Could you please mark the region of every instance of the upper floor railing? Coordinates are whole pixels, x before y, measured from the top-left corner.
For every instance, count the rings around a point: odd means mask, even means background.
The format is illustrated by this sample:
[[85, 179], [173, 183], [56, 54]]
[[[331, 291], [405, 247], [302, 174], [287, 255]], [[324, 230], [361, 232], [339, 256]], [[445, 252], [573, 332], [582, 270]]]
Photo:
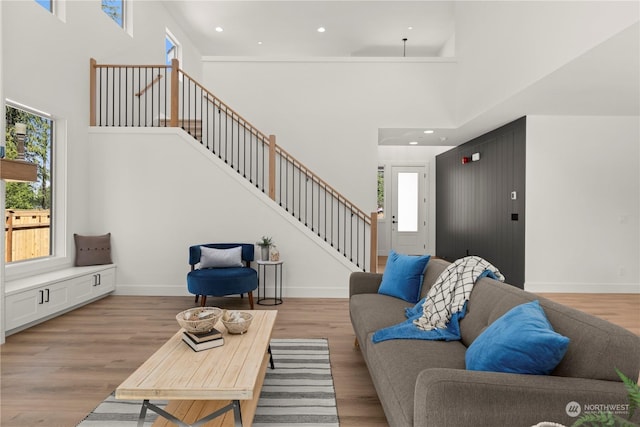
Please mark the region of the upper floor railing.
[[364, 271], [376, 271], [377, 259], [377, 212], [368, 215], [281, 147], [277, 145], [275, 136], [263, 133], [180, 68], [178, 60], [174, 59], [171, 65], [103, 65], [90, 60], [90, 126], [180, 127], [190, 134], [213, 154], [217, 156], [309, 229]]

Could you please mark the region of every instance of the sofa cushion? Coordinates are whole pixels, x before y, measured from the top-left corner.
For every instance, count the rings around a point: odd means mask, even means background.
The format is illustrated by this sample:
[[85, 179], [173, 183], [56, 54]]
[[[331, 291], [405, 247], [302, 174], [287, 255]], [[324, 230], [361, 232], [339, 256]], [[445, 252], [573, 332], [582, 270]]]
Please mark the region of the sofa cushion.
[[366, 343], [367, 362], [370, 374], [390, 425], [407, 426], [413, 426], [414, 403], [416, 379], [423, 370], [433, 368], [450, 368], [464, 370], [465, 363], [464, 358], [466, 347], [458, 341], [394, 340], [373, 344], [369, 336]]
[[465, 357], [467, 370], [473, 370], [528, 374], [549, 375], [561, 360], [565, 353], [569, 344], [569, 339], [555, 332], [546, 317], [537, 300], [514, 307], [494, 322], [477, 337], [467, 351]]
[[[467, 313], [460, 323], [460, 327], [463, 345], [468, 346], [492, 323], [512, 308], [523, 303], [538, 300], [554, 330], [558, 333], [569, 338], [570, 342], [566, 354], [551, 375], [614, 381], [620, 381], [613, 367], [617, 367], [637, 379], [639, 359], [628, 357], [630, 346], [635, 346], [637, 355], [640, 351], [640, 337], [607, 321], [492, 279], [484, 278], [476, 283], [467, 305]], [[603, 358], [602, 354], [607, 354], [607, 358]]]
[[389, 254], [383, 275], [382, 282], [378, 291], [379, 293], [400, 298], [408, 302], [415, 303], [420, 299], [421, 289], [425, 270], [430, 259], [430, 255], [416, 256], [412, 256], [399, 254], [392, 250]]
[[400, 299], [380, 294], [358, 294], [352, 296], [349, 303], [350, 309], [351, 323], [364, 352], [366, 349], [364, 346], [364, 340], [370, 339], [367, 335], [380, 329], [401, 323], [406, 320], [405, 314], [405, 309], [412, 305]]

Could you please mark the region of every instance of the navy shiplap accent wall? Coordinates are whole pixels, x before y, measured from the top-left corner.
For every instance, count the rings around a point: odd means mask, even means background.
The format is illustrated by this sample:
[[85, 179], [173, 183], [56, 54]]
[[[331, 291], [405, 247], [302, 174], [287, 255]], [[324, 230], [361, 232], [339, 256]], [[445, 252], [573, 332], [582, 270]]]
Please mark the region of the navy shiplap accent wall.
[[[505, 275], [507, 283], [523, 288], [525, 273], [524, 257], [525, 245], [525, 176], [526, 118], [524, 117], [436, 156], [436, 255], [451, 261], [469, 255], [477, 255], [492, 263]], [[462, 164], [462, 157], [471, 157], [474, 153], [480, 153], [480, 160]], [[512, 192], [516, 193], [516, 199], [512, 201]]]

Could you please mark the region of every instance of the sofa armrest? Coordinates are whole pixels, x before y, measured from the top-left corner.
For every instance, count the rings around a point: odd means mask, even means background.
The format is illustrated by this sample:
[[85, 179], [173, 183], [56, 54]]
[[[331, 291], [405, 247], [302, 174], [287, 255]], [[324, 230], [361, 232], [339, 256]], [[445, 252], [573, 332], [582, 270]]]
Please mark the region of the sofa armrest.
[[[513, 426], [532, 426], [543, 421], [572, 425], [583, 414], [609, 410], [626, 419], [628, 415], [628, 405], [627, 392], [622, 382], [551, 376], [511, 374], [435, 368], [422, 371], [418, 376], [416, 383], [414, 406], [414, 426], [508, 425]], [[575, 416], [571, 416], [567, 413], [580, 407], [580, 415], [574, 412]], [[636, 412], [635, 419], [640, 417]]]
[[356, 294], [371, 293], [377, 293], [382, 279], [382, 274], [365, 272], [354, 272], [350, 274], [349, 285], [349, 295], [350, 297]]

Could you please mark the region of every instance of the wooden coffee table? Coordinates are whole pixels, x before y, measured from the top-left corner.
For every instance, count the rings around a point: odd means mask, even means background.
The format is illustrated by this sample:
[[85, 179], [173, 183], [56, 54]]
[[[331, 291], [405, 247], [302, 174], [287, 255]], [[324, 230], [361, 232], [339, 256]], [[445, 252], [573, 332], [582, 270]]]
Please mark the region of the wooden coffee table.
[[[215, 326], [224, 333], [224, 346], [198, 352], [193, 351], [182, 339], [182, 329], [171, 338], [116, 389], [115, 399], [143, 400], [138, 426], [143, 425], [147, 410], [154, 411], [166, 419], [158, 418], [152, 426], [221, 426], [250, 427], [252, 423], [270, 356], [269, 345], [277, 311], [249, 311], [254, 317], [249, 329], [244, 335], [232, 335], [226, 332], [221, 321]], [[150, 403], [149, 399], [168, 400], [169, 404], [163, 409]]]

